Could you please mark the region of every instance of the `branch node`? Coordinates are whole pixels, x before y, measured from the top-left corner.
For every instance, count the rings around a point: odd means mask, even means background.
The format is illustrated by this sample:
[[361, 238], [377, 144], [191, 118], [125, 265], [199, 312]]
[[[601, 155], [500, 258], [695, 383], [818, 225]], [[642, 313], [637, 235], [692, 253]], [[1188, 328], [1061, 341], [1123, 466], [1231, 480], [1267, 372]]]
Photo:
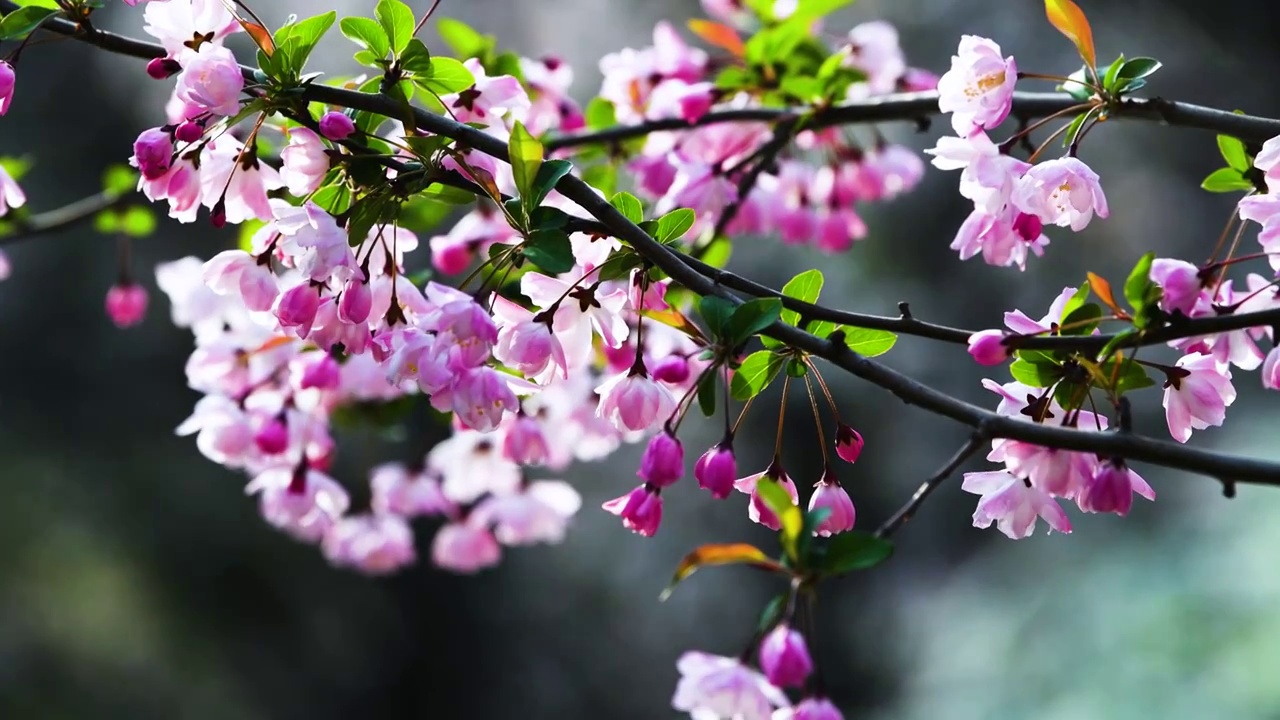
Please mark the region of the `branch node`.
[[898, 309], [900, 313], [900, 319], [904, 321], [912, 321], [915, 319], [912, 314], [909, 305], [908, 301], [902, 301], [898, 303]]
[[1236, 497], [1236, 484], [1234, 480], [1219, 478], [1223, 486], [1223, 495], [1225, 498], [1232, 499]]

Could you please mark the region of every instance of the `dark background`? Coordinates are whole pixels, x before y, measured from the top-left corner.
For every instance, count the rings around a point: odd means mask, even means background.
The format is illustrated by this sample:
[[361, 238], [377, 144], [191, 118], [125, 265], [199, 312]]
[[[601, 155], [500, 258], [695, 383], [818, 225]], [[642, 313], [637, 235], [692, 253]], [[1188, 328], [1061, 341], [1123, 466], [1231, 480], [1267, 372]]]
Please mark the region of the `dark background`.
[[[245, 478], [203, 460], [191, 440], [172, 435], [197, 398], [182, 376], [191, 336], [173, 325], [150, 272], [155, 263], [188, 255], [208, 257], [235, 240], [200, 224], [167, 226], [138, 247], [136, 268], [154, 294], [145, 324], [119, 332], [103, 316], [102, 299], [115, 274], [114, 242], [85, 226], [7, 249], [15, 268], [0, 297], [0, 718], [25, 718], [668, 717], [677, 655], [690, 648], [735, 655], [775, 585], [745, 569], [706, 570], [661, 605], [656, 598], [679, 557], [699, 542], [771, 539], [746, 521], [743, 497], [715, 504], [685, 482], [668, 495], [663, 529], [652, 541], [633, 536], [597, 506], [634, 485], [635, 448], [568, 474], [586, 501], [564, 546], [509, 551], [499, 569], [459, 578], [422, 565], [379, 581], [329, 568], [317, 552], [268, 529], [242, 491]], [[1139, 466], [1160, 496], [1123, 519], [1072, 513], [1076, 533], [1014, 541], [969, 526], [974, 499], [952, 481], [906, 527], [892, 563], [823, 587], [818, 652], [834, 696], [850, 718], [1132, 718], [1275, 717], [1280, 711], [1279, 492], [1245, 486], [1232, 502], [1209, 479]], [[998, 327], [1001, 311], [1017, 306], [1038, 318], [1064, 285], [1078, 283], [1087, 269], [1118, 279], [1147, 248], [1194, 261], [1208, 254], [1234, 199], [1200, 192], [1198, 180], [1220, 164], [1210, 134], [1117, 121], [1091, 132], [1082, 155], [1102, 176], [1114, 216], [1078, 235], [1054, 231], [1048, 254], [1024, 273], [958, 261], [947, 245], [967, 210], [952, 175], [931, 171], [918, 193], [866, 211], [872, 236], [842, 258], [787, 250], [770, 238], [740, 243], [733, 267], [775, 285], [816, 262], [827, 272], [827, 302], [885, 314], [906, 299], [921, 318], [968, 327]], [[147, 80], [138, 61], [110, 57], [70, 42], [48, 42], [25, 51], [20, 68], [17, 103], [0, 125], [0, 155], [27, 155], [38, 163], [24, 182], [33, 209], [48, 209], [97, 191], [100, 170], [127, 157], [135, 134], [159, 121], [168, 85]], [[1274, 117], [1280, 111], [1274, 29], [1264, 0], [1094, 2], [1087, 2], [1101, 57], [1153, 55], [1166, 62], [1150, 93]], [[527, 55], [562, 54], [579, 72], [574, 91], [584, 100], [599, 87], [596, 61], [605, 51], [649, 45], [653, 21], [699, 14], [694, 2], [444, 0], [439, 14], [463, 19]], [[1038, 1], [865, 0], [825, 26], [834, 35], [861, 21], [887, 16], [899, 25], [912, 64], [944, 71], [961, 32], [993, 36], [1024, 70], [1065, 73], [1076, 67], [1069, 44], [1045, 23]], [[843, 412], [868, 438], [862, 461], [843, 470], [863, 527], [880, 522], [964, 441], [964, 429], [905, 406], [881, 390], [841, 378], [835, 384]], [[931, 384], [994, 407], [964, 349], [904, 339], [885, 361]], [[1275, 458], [1275, 425], [1256, 374], [1237, 373], [1238, 401], [1229, 428], [1196, 433], [1193, 443]], [[337, 475], [357, 487], [372, 463], [422, 453], [428, 434], [390, 445], [364, 433], [341, 436]], [[817, 474], [811, 439], [798, 421], [787, 456], [791, 473], [807, 483]], [[1157, 436], [1165, 434], [1157, 390], [1139, 397], [1138, 428]], [[348, 71], [351, 47], [334, 32], [319, 66]], [[112, 7], [104, 24], [140, 35], [141, 9]], [[915, 148], [931, 147], [945, 123], [924, 135], [898, 125], [885, 131]], [[272, 0], [255, 4], [272, 23], [311, 4]], [[693, 427], [685, 440], [693, 457], [715, 439], [711, 427]], [[339, 14], [370, 14], [373, 2], [337, 2]], [[768, 446], [769, 423], [761, 416], [752, 431]], [[767, 459], [747, 450], [743, 470]]]

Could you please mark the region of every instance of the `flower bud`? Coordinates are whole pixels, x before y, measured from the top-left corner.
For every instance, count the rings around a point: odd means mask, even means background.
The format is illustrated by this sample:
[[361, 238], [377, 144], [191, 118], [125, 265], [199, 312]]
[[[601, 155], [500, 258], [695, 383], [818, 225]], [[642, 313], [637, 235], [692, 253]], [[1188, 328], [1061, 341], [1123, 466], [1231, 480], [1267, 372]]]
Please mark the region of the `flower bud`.
[[704, 489], [709, 490], [714, 498], [721, 499], [727, 498], [732, 492], [737, 476], [736, 460], [731, 445], [726, 443], [720, 443], [710, 449], [700, 457], [695, 465], [694, 474], [699, 486]]
[[304, 338], [309, 334], [316, 317], [320, 302], [319, 294], [309, 283], [303, 282], [289, 289], [278, 297], [275, 304], [274, 313], [283, 327], [294, 327], [298, 328], [299, 337]]
[[779, 687], [801, 687], [812, 671], [813, 665], [803, 635], [791, 628], [785, 622], [776, 627], [762, 640], [759, 651], [759, 658], [761, 669], [770, 682]]
[[340, 141], [345, 139], [355, 132], [355, 125], [351, 118], [343, 112], [332, 111], [325, 114], [318, 123], [322, 135], [332, 141]]
[[1003, 343], [1004, 332], [995, 328], [978, 332], [971, 335], [968, 341], [968, 352], [978, 364], [986, 366], [992, 366], [1000, 364], [1009, 359], [1009, 353], [1007, 348]]
[[317, 360], [309, 364], [304, 368], [300, 382], [300, 389], [316, 388], [329, 390], [336, 389], [341, 383], [341, 367], [331, 355], [324, 354]]
[[159, 128], [151, 128], [140, 134], [134, 144], [134, 160], [145, 179], [156, 180], [165, 174], [169, 169], [174, 149], [171, 136]]
[[170, 58], [155, 58], [148, 62], [146, 69], [147, 74], [152, 78], [158, 80], [163, 80], [168, 78], [181, 71], [182, 67], [177, 61]]
[[864, 441], [861, 435], [851, 427], [843, 423], [839, 423], [837, 429], [835, 438], [837, 455], [842, 459], [851, 463], [856, 462], [864, 446]]
[[793, 707], [788, 720], [845, 720], [840, 710], [828, 699], [823, 697], [809, 697]]
[[12, 65], [5, 61], [0, 61], [0, 117], [6, 114], [11, 104], [14, 92], [16, 81], [16, 74]]
[[148, 293], [142, 286], [132, 283], [113, 286], [108, 291], [105, 304], [108, 316], [117, 327], [124, 328], [138, 324], [145, 316], [148, 303]]
[[175, 129], [175, 138], [182, 142], [190, 143], [198, 141], [203, 135], [204, 129], [200, 124], [188, 121], [181, 124]]
[[353, 279], [347, 283], [338, 304], [338, 316], [341, 321], [353, 324], [360, 324], [367, 321], [372, 307], [372, 293], [367, 283], [362, 282], [357, 279]]
[[671, 384], [681, 384], [688, 380], [690, 373], [689, 363], [685, 358], [678, 355], [671, 355], [658, 362], [651, 375], [656, 379]]
[[274, 455], [284, 452], [288, 448], [290, 439], [288, 429], [284, 422], [279, 418], [272, 418], [260, 428], [254, 436], [254, 442], [258, 449], [265, 454]]
[[670, 486], [683, 477], [683, 448], [678, 438], [665, 430], [652, 438], [643, 455], [637, 475], [652, 485], [659, 488]]

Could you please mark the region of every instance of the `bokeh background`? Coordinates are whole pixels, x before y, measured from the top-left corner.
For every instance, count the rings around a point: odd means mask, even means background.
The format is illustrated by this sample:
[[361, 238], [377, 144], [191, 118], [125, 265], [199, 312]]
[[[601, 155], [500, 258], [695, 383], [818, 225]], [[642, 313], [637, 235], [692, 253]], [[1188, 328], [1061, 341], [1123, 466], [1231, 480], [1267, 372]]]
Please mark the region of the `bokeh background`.
[[[105, 318], [101, 301], [115, 274], [114, 242], [85, 226], [7, 249], [15, 271], [0, 293], [0, 718], [510, 718], [669, 718], [677, 655], [690, 647], [734, 655], [777, 586], [746, 569], [708, 570], [684, 584], [666, 604], [656, 598], [680, 555], [702, 541], [771, 541], [767, 532], [746, 523], [744, 497], [715, 504], [686, 484], [669, 493], [663, 530], [651, 541], [629, 534], [597, 506], [633, 486], [636, 448], [568, 474], [586, 500], [565, 545], [511, 551], [498, 569], [462, 578], [421, 566], [387, 580], [330, 569], [314, 548], [298, 545], [266, 527], [242, 491], [244, 478], [203, 460], [191, 441], [172, 435], [196, 399], [181, 371], [192, 339], [173, 325], [149, 272], [155, 263], [187, 255], [210, 256], [234, 239], [200, 224], [167, 226], [137, 247], [136, 267], [153, 290], [153, 307], [143, 326], [119, 332]], [[818, 652], [834, 696], [850, 718], [1259, 718], [1280, 716], [1280, 490], [1244, 487], [1229, 501], [1212, 480], [1140, 465], [1160, 496], [1154, 505], [1140, 500], [1129, 518], [1073, 515], [1076, 533], [1015, 541], [970, 527], [974, 499], [950, 482], [906, 526], [893, 562], [829, 585], [820, 600]], [[828, 258], [788, 249], [768, 237], [739, 244], [733, 268], [775, 285], [819, 262], [827, 273], [826, 301], [860, 311], [890, 313], [905, 299], [921, 318], [968, 327], [998, 326], [1002, 310], [1020, 306], [1037, 318], [1063, 286], [1078, 284], [1087, 269], [1120, 278], [1145, 249], [1195, 259], [1208, 254], [1233, 200], [1200, 192], [1198, 181], [1219, 164], [1210, 134], [1117, 121], [1090, 134], [1082, 155], [1101, 173], [1114, 215], [1078, 235], [1055, 232], [1048, 256], [1022, 273], [958, 261], [947, 245], [967, 210], [951, 175], [931, 171], [917, 193], [866, 211], [872, 236], [844, 257]], [[146, 80], [140, 64], [64, 41], [29, 48], [21, 60], [18, 103], [0, 125], [0, 154], [27, 154], [38, 163], [23, 182], [35, 210], [52, 208], [96, 191], [100, 170], [127, 157], [135, 134], [157, 122], [168, 85]], [[1133, 0], [1122, 3], [1086, 2], [1102, 57], [1152, 55], [1166, 61], [1151, 93], [1260, 114], [1280, 114], [1273, 80], [1280, 66], [1266, 0]], [[576, 91], [584, 101], [599, 87], [598, 58], [607, 51], [649, 44], [654, 21], [699, 15], [694, 0], [443, 0], [439, 13], [465, 20], [526, 55], [560, 54], [577, 68]], [[944, 71], [961, 32], [994, 36], [1025, 70], [1062, 73], [1076, 67], [1070, 46], [1045, 23], [1038, 1], [863, 0], [826, 23], [831, 34], [876, 17], [895, 21], [912, 64]], [[964, 441], [963, 429], [906, 406], [877, 388], [839, 377], [834, 383], [842, 409], [868, 439], [862, 461], [842, 470], [864, 527], [880, 522]], [[1277, 458], [1275, 398], [1263, 397], [1256, 374], [1237, 373], [1241, 396], [1227, 429], [1197, 433], [1193, 443]], [[965, 351], [904, 338], [886, 362], [974, 402], [992, 403]], [[370, 463], [422, 453], [431, 431], [418, 427], [400, 443], [357, 432], [342, 435], [338, 475], [359, 485]], [[789, 440], [788, 467], [802, 482], [817, 475], [812, 440], [799, 422]], [[750, 429], [762, 442], [741, 442], [743, 468], [765, 463], [770, 429], [763, 418]], [[1157, 390], [1139, 400], [1138, 429], [1164, 434]], [[316, 10], [300, 0], [254, 3], [269, 22]], [[141, 13], [115, 2], [101, 24], [138, 35]], [[321, 63], [333, 72], [347, 71], [350, 49], [335, 31]], [[883, 128], [895, 140], [924, 149], [946, 128], [919, 134], [906, 125]], [[711, 427], [693, 427], [685, 440], [692, 455], [716, 439]], [[373, 1], [332, 0], [340, 14], [370, 13]]]

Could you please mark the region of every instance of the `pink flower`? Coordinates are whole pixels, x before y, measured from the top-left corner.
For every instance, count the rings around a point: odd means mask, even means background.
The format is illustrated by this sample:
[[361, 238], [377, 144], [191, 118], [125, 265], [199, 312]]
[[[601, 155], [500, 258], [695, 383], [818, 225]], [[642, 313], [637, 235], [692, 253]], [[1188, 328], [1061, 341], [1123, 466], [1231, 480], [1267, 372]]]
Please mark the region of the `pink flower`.
[[10, 209], [15, 209], [25, 205], [26, 197], [20, 186], [8, 173], [2, 165], [0, 165], [0, 216], [7, 214]]
[[432, 562], [439, 567], [459, 573], [474, 573], [482, 569], [496, 565], [500, 560], [501, 548], [492, 533], [484, 527], [464, 521], [448, 523], [439, 529], [432, 543]]
[[325, 146], [318, 135], [306, 128], [292, 128], [289, 132], [289, 143], [281, 152], [281, 162], [280, 178], [290, 193], [300, 197], [307, 195], [318, 188], [329, 168], [329, 161]]
[[6, 114], [12, 102], [16, 81], [16, 74], [12, 65], [6, 61], [0, 61], [0, 117]]
[[1225, 409], [1233, 403], [1236, 397], [1236, 392], [1232, 384], [1230, 371], [1220, 365], [1214, 357], [1198, 353], [1193, 353], [1178, 359], [1175, 369], [1169, 371], [1162, 403], [1166, 410], [1166, 417], [1169, 429], [1173, 438], [1184, 443], [1190, 438], [1193, 429], [1204, 429], [1210, 426], [1221, 426], [1225, 418]]
[[345, 518], [339, 521], [324, 535], [322, 547], [325, 557], [333, 564], [340, 567], [352, 567], [371, 575], [385, 575], [396, 571], [415, 562], [416, 555], [412, 530], [403, 518], [393, 515], [360, 515]]
[[658, 362], [651, 373], [655, 379], [667, 383], [677, 385], [685, 383], [690, 378], [690, 367], [687, 359], [679, 355], [671, 355]]
[[244, 87], [244, 79], [239, 66], [232, 52], [221, 46], [206, 43], [200, 46], [200, 50], [186, 60], [183, 71], [179, 76], [176, 93], [182, 101], [216, 115], [231, 116], [240, 111], [239, 96]]
[[818, 483], [809, 503], [809, 511], [826, 508], [831, 511], [827, 518], [818, 524], [814, 534], [826, 537], [853, 529], [856, 517], [855, 508], [847, 492], [834, 477], [825, 472], [822, 480]]
[[729, 497], [737, 478], [736, 460], [731, 445], [727, 441], [716, 445], [705, 452], [699, 459], [695, 465], [694, 475], [700, 487], [710, 491], [714, 498], [723, 499]]
[[998, 215], [1009, 200], [1017, 183], [1032, 165], [1001, 152], [985, 133], [980, 130], [965, 138], [942, 137], [934, 148], [924, 151], [934, 156], [931, 162], [937, 168], [943, 170], [963, 169], [959, 188], [962, 196], [973, 201], [976, 208], [988, 215]]
[[144, 14], [145, 22], [144, 31], [158, 39], [168, 52], [168, 57], [186, 63], [190, 55], [194, 54], [189, 43], [196, 37], [207, 37], [214, 43], [220, 42], [223, 37], [241, 28], [220, 0], [168, 0], [164, 2], [148, 2]]
[[883, 21], [873, 21], [859, 24], [848, 32], [851, 58], [849, 64], [866, 74], [867, 91], [872, 94], [883, 94], [893, 92], [899, 79], [906, 70], [905, 56], [900, 45], [898, 32], [891, 23]]
[[539, 422], [528, 415], [521, 414], [507, 426], [503, 441], [503, 452], [511, 461], [521, 465], [544, 465], [550, 455], [547, 439]]
[[596, 388], [600, 398], [597, 410], [598, 416], [611, 422], [616, 429], [623, 432], [643, 432], [666, 420], [675, 409], [675, 399], [666, 387], [644, 375], [632, 373], [628, 371], [612, 377]]
[[1275, 347], [1267, 354], [1261, 369], [1262, 383], [1265, 388], [1275, 390], [1280, 389], [1280, 347]]
[[1005, 462], [1007, 469], [1015, 476], [1026, 479], [1036, 488], [1056, 497], [1071, 499], [1077, 498], [1081, 490], [1097, 472], [1098, 461], [1095, 454], [1050, 448], [1012, 440], [1001, 440], [996, 443], [992, 453], [987, 456], [989, 460]]
[[316, 388], [328, 390], [333, 390], [339, 387], [341, 380], [341, 367], [331, 354], [323, 353], [312, 361], [307, 363], [302, 372], [298, 387], [302, 389]]
[[156, 180], [165, 174], [169, 169], [174, 150], [173, 140], [170, 134], [158, 128], [151, 128], [140, 134], [134, 144], [134, 156], [131, 163], [139, 168], [144, 178], [151, 180]]
[[475, 521], [493, 526], [496, 539], [503, 544], [513, 546], [540, 543], [560, 543], [564, 538], [568, 523], [581, 507], [581, 497], [571, 486], [562, 481], [538, 481], [529, 484], [522, 492], [492, 497], [482, 501], [473, 512]]
[[1042, 226], [1036, 217], [1020, 213], [1011, 206], [1006, 206], [1006, 210], [999, 215], [989, 215], [981, 210], [975, 210], [962, 224], [950, 248], [958, 252], [962, 261], [981, 253], [985, 262], [994, 266], [1006, 267], [1015, 265], [1024, 270], [1029, 252], [1040, 257], [1049, 241], [1040, 231]]
[[835, 437], [836, 452], [839, 457], [847, 462], [852, 463], [856, 462], [862, 451], [865, 443], [861, 435], [849, 426], [840, 421], [837, 425]]
[[764, 675], [744, 665], [738, 659], [691, 651], [680, 656], [676, 666], [681, 676], [672, 700], [673, 709], [691, 713], [696, 717], [717, 718], [733, 718], [737, 720], [770, 720], [773, 708], [790, 705], [785, 694], [766, 679]]
[[828, 699], [823, 697], [808, 697], [792, 708], [780, 710], [774, 715], [772, 720], [845, 720], [840, 710]]
[[206, 286], [219, 295], [232, 295], [239, 296], [247, 309], [260, 312], [270, 310], [279, 294], [276, 278], [269, 266], [259, 263], [257, 259], [242, 250], [228, 250], [215, 255], [202, 266], [202, 277]]
[[1000, 330], [993, 329], [981, 331], [970, 336], [968, 343], [968, 352], [979, 365], [992, 366], [1005, 362], [1009, 357], [1009, 349], [1002, 343], [1005, 333]]
[[679, 440], [668, 431], [664, 430], [651, 439], [642, 457], [637, 476], [654, 486], [660, 488], [668, 487], [678, 481], [683, 475], [683, 447]]
[[1154, 490], [1135, 472], [1130, 469], [1120, 460], [1113, 460], [1100, 466], [1099, 471], [1082, 490], [1076, 502], [1083, 512], [1113, 512], [1121, 516], [1126, 516], [1132, 505], [1132, 495], [1136, 493], [1149, 500], [1155, 500]]
[[355, 277], [358, 270], [357, 263], [349, 243], [346, 230], [338, 226], [334, 218], [313, 202], [309, 201], [300, 208], [277, 202], [272, 205], [272, 212], [276, 226], [282, 236], [277, 247], [293, 259], [296, 268], [309, 280], [320, 283], [334, 279], [345, 281]]
[[320, 132], [326, 138], [333, 141], [339, 141], [344, 140], [355, 132], [356, 128], [352, 119], [345, 113], [334, 111], [330, 111], [320, 118], [319, 124]]
[[1254, 167], [1263, 172], [1270, 192], [1275, 193], [1280, 190], [1280, 137], [1273, 137], [1264, 143], [1261, 149], [1255, 157], [1253, 163]]
[[784, 622], [775, 627], [761, 642], [759, 649], [759, 660], [761, 668], [769, 682], [778, 687], [801, 687], [814, 668], [803, 635]]
[[268, 523], [304, 542], [318, 542], [346, 511], [349, 505], [349, 496], [339, 483], [317, 470], [274, 468], [262, 472], [245, 487], [246, 494], [259, 494], [261, 514]]
[[607, 501], [601, 506], [604, 510], [622, 518], [624, 527], [646, 537], [652, 537], [658, 530], [662, 515], [662, 501], [658, 489], [644, 483], [626, 495]]
[[317, 289], [307, 282], [302, 282], [279, 295], [272, 310], [283, 328], [296, 328], [298, 337], [305, 339], [312, 329], [320, 303], [320, 297]]
[[799, 501], [797, 489], [794, 482], [778, 464], [774, 461], [765, 472], [741, 478], [735, 482], [735, 489], [750, 495], [748, 514], [749, 519], [773, 530], [780, 530], [780, 521], [776, 514], [763, 499], [758, 490], [760, 479], [770, 480], [780, 485], [789, 495], [793, 505], [798, 505]]
[[1202, 282], [1197, 267], [1185, 261], [1167, 258], [1155, 258], [1152, 263], [1149, 276], [1152, 281], [1160, 286], [1163, 292], [1159, 306], [1167, 312], [1181, 311], [1185, 315], [1190, 316], [1202, 294]]
[[214, 145], [207, 148], [201, 156], [202, 164], [198, 174], [202, 203], [211, 209], [216, 220], [221, 209], [223, 222], [237, 224], [252, 218], [267, 221], [274, 219], [272, 205], [267, 195], [268, 191], [283, 187], [283, 182], [275, 169], [258, 161], [253, 147], [246, 149], [237, 142], [224, 142], [225, 136]]
[[1014, 189], [1011, 201], [1023, 212], [1036, 216], [1044, 223], [1064, 227], [1068, 226], [1078, 232], [1086, 227], [1095, 213], [1103, 219], [1109, 216], [1108, 205], [1100, 185], [1099, 176], [1080, 160], [1073, 157], [1063, 157], [1035, 165], [1021, 178]]
[[515, 77], [508, 75], [489, 77], [479, 59], [471, 58], [463, 63], [476, 79], [473, 87], [456, 94], [445, 95], [441, 99], [459, 122], [477, 122], [491, 126], [503, 119], [522, 120], [530, 107], [531, 103], [525, 89]]
[[487, 367], [480, 367], [465, 371], [458, 378], [449, 395], [451, 408], [468, 427], [481, 432], [488, 432], [498, 427], [506, 413], [517, 409], [518, 401], [507, 378], [511, 377]]
[[1038, 517], [1043, 518], [1051, 529], [1064, 533], [1071, 533], [1071, 523], [1062, 508], [1044, 491], [1034, 487], [1027, 481], [1020, 479], [1005, 471], [966, 473], [962, 486], [963, 491], [981, 495], [973, 517], [974, 527], [986, 528], [995, 523], [1000, 531], [1011, 539], [1025, 538], [1033, 532]]
[[353, 277], [346, 284], [338, 303], [338, 318], [345, 323], [358, 324], [365, 323], [368, 319], [371, 312], [373, 299], [370, 285], [358, 278]]
[[1018, 73], [1013, 56], [1002, 59], [999, 45], [988, 39], [965, 34], [961, 39], [957, 55], [952, 58], [951, 69], [938, 80], [939, 108], [943, 113], [952, 113], [952, 124], [957, 134], [964, 138], [977, 128], [991, 129], [1003, 122], [1012, 109], [1012, 97]]
[[106, 297], [106, 312], [114, 324], [121, 329], [140, 323], [145, 316], [148, 303], [148, 294], [145, 288], [135, 283], [116, 285], [110, 288]]
[[375, 513], [400, 515], [407, 518], [451, 514], [456, 511], [455, 505], [444, 496], [439, 481], [421, 472], [410, 472], [408, 468], [398, 463], [389, 463], [373, 468], [370, 476], [371, 506]]

